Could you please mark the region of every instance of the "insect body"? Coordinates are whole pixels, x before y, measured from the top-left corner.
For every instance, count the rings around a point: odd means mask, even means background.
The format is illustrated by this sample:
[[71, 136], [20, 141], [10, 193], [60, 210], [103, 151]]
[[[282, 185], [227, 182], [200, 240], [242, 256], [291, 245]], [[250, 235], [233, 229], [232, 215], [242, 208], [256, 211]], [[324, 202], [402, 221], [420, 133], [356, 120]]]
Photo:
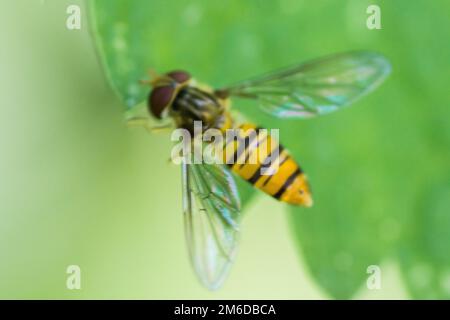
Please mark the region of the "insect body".
[[277, 118], [306, 118], [327, 114], [351, 103], [377, 86], [390, 73], [390, 65], [384, 57], [372, 52], [351, 52], [331, 56], [246, 81], [234, 86], [215, 90], [197, 84], [186, 71], [171, 71], [150, 81], [152, 88], [148, 101], [149, 113], [158, 119], [171, 117], [176, 127], [194, 132], [195, 121], [201, 121], [204, 129], [217, 129], [224, 133], [228, 130], [239, 131], [239, 140], [225, 140], [223, 146], [223, 158], [225, 165], [207, 162], [197, 163], [182, 162], [184, 222], [189, 252], [193, 266], [202, 283], [210, 289], [218, 288], [225, 278], [235, 256], [239, 232], [240, 200], [232, 172], [273, 197], [284, 202], [308, 207], [312, 205], [312, 198], [306, 176], [292, 157], [267, 131], [248, 123], [240, 124], [235, 121], [229, 111], [231, 97], [253, 99], [260, 108]]
[[[312, 199], [309, 189], [306, 176], [284, 147], [278, 144], [265, 130], [261, 130], [251, 124], [244, 124], [235, 128], [240, 132], [240, 139], [227, 143], [224, 147], [224, 154], [230, 157], [222, 159], [231, 169], [235, 173], [256, 187], [277, 199], [291, 204], [307, 206], [312, 206]], [[149, 110], [156, 118], [161, 118], [163, 112], [167, 112], [175, 121], [177, 127], [186, 129], [193, 133], [194, 121], [202, 121], [204, 129], [215, 128], [223, 131], [234, 128], [234, 122], [228, 110], [229, 98], [224, 97], [205, 88], [200, 88], [192, 85], [190, 75], [183, 71], [174, 71], [156, 79], [153, 83], [154, 88], [149, 97]], [[270, 164], [277, 167], [272, 174], [263, 174], [261, 168]], [[265, 154], [260, 150], [267, 150]], [[250, 159], [257, 159], [257, 161], [250, 161]], [[258, 158], [261, 153], [265, 155]], [[229, 160], [234, 157], [234, 161]]]

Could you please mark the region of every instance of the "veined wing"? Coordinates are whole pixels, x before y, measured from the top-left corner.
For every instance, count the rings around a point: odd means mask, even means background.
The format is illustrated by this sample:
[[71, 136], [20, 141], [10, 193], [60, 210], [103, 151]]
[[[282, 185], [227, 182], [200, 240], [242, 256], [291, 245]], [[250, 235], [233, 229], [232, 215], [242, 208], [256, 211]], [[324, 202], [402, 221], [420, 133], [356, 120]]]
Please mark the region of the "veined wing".
[[200, 281], [211, 290], [218, 289], [227, 275], [236, 253], [239, 231], [240, 202], [235, 182], [230, 172], [225, 166], [216, 164], [188, 164], [184, 161], [182, 165], [183, 193], [183, 206], [186, 236], [191, 262]]
[[279, 118], [306, 118], [329, 113], [350, 104], [375, 88], [390, 74], [391, 66], [387, 59], [378, 53], [361, 51], [344, 53], [330, 56], [281, 71], [273, 73], [227, 88], [216, 90], [216, 94], [223, 97], [232, 96], [257, 99], [264, 110]]

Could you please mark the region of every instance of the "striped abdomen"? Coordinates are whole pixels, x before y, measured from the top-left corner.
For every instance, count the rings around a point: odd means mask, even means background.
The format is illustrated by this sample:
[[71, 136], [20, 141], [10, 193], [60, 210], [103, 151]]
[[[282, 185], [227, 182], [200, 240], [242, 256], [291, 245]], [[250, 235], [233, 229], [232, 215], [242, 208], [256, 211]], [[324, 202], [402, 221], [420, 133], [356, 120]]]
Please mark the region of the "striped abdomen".
[[282, 146], [271, 137], [268, 130], [256, 128], [253, 124], [245, 124], [239, 127], [237, 139], [227, 139], [224, 149], [224, 160], [231, 170], [256, 187], [261, 190], [281, 201], [297, 205], [312, 206], [312, 199], [306, 177], [296, 162]]

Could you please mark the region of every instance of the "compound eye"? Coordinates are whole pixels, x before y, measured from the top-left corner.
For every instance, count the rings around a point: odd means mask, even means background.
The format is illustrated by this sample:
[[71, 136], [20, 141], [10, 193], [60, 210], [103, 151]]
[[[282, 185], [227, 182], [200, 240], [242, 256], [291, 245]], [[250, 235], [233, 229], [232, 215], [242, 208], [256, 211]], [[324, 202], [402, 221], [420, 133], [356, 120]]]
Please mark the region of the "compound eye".
[[178, 83], [180, 84], [185, 82], [188, 81], [191, 77], [191, 76], [188, 72], [180, 70], [175, 70], [177, 71], [172, 71], [168, 73], [167, 74], [167, 75]]
[[149, 96], [148, 103], [149, 110], [154, 117], [161, 119], [163, 111], [168, 107], [173, 98], [175, 90], [174, 86], [165, 85], [167, 86], [162, 86], [154, 88]]

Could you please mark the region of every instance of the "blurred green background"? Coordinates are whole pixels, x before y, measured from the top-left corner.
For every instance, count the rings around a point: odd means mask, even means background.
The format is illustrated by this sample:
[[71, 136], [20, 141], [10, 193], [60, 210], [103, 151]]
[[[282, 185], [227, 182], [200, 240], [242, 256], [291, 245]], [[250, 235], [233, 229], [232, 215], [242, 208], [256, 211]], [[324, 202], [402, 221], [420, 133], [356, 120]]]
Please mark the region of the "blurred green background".
[[[0, 137], [0, 298], [44, 298], [233, 299], [399, 298], [450, 298], [450, 115], [449, 80], [450, 44], [449, 1], [309, 1], [293, 0], [271, 1], [87, 1], [97, 9], [95, 18], [101, 37], [94, 41], [89, 31], [88, 7], [83, 1], [47, 0], [1, 0], [0, 5], [1, 116]], [[145, 94], [135, 83], [151, 67], [163, 71], [181, 67], [191, 71], [199, 79], [219, 86], [277, 68], [336, 52], [356, 49], [377, 50], [392, 62], [393, 73], [381, 87], [349, 109], [322, 118], [305, 121], [274, 121], [249, 109], [247, 116], [262, 125], [281, 128], [280, 139], [296, 156], [312, 180], [315, 202], [313, 210], [293, 209], [258, 192], [246, 206], [240, 252], [228, 280], [218, 292], [208, 292], [197, 281], [191, 269], [185, 247], [181, 210], [180, 169], [167, 161], [171, 146], [168, 134], [150, 135], [143, 130], [126, 128], [123, 122], [124, 99]], [[66, 29], [66, 8], [72, 3], [82, 6], [82, 30]], [[82, 267], [82, 290], [66, 289], [66, 268], [73, 263]], [[379, 4], [382, 11], [382, 30], [366, 29], [367, 5]], [[367, 266], [380, 265], [382, 272], [381, 290], [366, 289]], [[99, 47], [109, 54], [104, 61], [123, 100], [110, 88], [96, 51]], [[235, 109], [245, 105], [235, 101]]]

